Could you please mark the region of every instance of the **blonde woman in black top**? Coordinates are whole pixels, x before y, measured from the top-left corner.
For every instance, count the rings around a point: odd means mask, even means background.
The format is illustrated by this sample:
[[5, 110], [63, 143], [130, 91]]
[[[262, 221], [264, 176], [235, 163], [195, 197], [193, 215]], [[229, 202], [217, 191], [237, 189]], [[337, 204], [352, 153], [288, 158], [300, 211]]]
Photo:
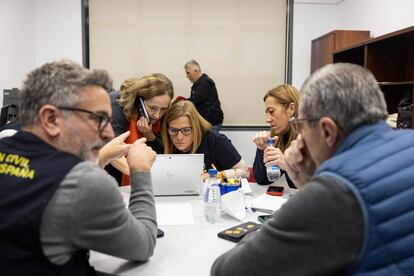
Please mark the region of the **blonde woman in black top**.
[[[296, 137], [296, 132], [289, 126], [289, 118], [296, 117], [299, 103], [299, 91], [291, 85], [285, 84], [276, 87], [267, 92], [264, 97], [266, 121], [270, 126], [270, 132], [266, 131], [257, 132], [252, 141], [256, 144], [257, 149], [253, 167], [254, 176], [258, 184], [270, 184], [271, 182], [267, 179], [266, 170], [266, 165], [278, 158], [282, 158], [285, 150]], [[268, 148], [267, 142], [268, 138], [276, 138], [276, 143], [275, 148]], [[290, 187], [295, 187], [293, 183], [287, 175], [285, 176]]]

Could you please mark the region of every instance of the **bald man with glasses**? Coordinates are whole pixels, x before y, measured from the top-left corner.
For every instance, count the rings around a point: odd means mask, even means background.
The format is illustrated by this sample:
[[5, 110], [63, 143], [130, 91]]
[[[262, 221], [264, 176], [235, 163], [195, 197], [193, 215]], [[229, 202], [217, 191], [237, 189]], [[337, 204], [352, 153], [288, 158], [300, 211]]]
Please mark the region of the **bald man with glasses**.
[[260, 231], [247, 236], [235, 247], [218, 258], [212, 268], [211, 275], [357, 275], [361, 276], [396, 275], [414, 275], [414, 200], [414, 130], [393, 130], [386, 124], [387, 107], [383, 93], [372, 73], [359, 65], [343, 63], [325, 65], [310, 75], [302, 86], [298, 117], [289, 121], [299, 134], [280, 159], [273, 162], [285, 170], [300, 190], [291, 198], [261, 227]]
[[[152, 254], [155, 246], [157, 225], [151, 181], [150, 170], [155, 158], [155, 152], [145, 144], [145, 137], [130, 145], [124, 144], [129, 132], [115, 138], [110, 119], [112, 111], [108, 92], [113, 82], [104, 70], [88, 70], [77, 64], [66, 60], [46, 64], [28, 74], [21, 91], [21, 120], [22, 130], [13, 136], [0, 140], [0, 248], [3, 253], [0, 261], [1, 275], [96, 275], [95, 271], [88, 263], [89, 249], [129, 260], [146, 261]], [[115, 180], [100, 168], [127, 151], [131, 180], [130, 207], [126, 208]]]

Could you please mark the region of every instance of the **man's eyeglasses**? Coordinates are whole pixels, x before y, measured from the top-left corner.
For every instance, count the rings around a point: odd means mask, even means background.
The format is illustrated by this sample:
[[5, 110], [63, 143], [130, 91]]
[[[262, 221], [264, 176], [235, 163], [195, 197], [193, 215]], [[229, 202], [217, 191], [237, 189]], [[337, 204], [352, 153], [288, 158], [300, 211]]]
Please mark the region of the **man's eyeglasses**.
[[180, 131], [184, 136], [187, 136], [191, 134], [192, 132], [192, 127], [185, 127], [181, 128], [168, 128], [168, 133], [173, 136], [177, 136]]
[[110, 123], [111, 123], [111, 117], [106, 114], [107, 113], [101, 112], [94, 112], [84, 109], [72, 107], [62, 106], [57, 106], [58, 109], [68, 111], [79, 112], [83, 112], [89, 114], [98, 121], [99, 124], [98, 125], [99, 133], [102, 133], [106, 126]]
[[303, 129], [303, 125], [302, 123], [306, 121], [310, 122], [311, 121], [316, 121], [320, 119], [321, 118], [295, 118], [291, 117], [289, 120], [289, 122], [290, 126], [294, 129], [296, 133], [301, 133]]

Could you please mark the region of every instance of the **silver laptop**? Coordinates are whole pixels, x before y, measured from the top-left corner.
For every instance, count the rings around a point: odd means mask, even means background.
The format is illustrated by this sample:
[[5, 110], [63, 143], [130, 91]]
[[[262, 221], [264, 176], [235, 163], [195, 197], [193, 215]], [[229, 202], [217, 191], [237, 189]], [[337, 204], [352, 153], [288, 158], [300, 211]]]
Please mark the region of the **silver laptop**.
[[204, 154], [158, 154], [151, 170], [153, 190], [155, 196], [166, 196], [189, 195], [197, 195], [199, 194], [202, 182], [202, 175], [204, 164]]

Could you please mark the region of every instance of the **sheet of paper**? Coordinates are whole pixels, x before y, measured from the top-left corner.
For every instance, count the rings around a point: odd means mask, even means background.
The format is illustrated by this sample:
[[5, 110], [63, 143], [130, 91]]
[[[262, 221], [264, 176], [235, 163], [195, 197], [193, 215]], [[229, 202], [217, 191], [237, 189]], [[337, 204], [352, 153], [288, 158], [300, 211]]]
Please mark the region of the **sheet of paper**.
[[272, 196], [267, 194], [263, 194], [250, 201], [250, 207], [255, 208], [267, 209], [270, 210], [275, 211], [279, 209], [287, 200], [287, 198], [285, 198], [278, 196]]
[[241, 186], [244, 194], [251, 194], [253, 193], [249, 183], [248, 184], [248, 180], [245, 178], [241, 178]]
[[193, 213], [192, 208], [190, 202], [180, 203], [171, 203], [161, 202], [156, 204], [157, 219], [158, 225], [183, 225], [194, 224]]

